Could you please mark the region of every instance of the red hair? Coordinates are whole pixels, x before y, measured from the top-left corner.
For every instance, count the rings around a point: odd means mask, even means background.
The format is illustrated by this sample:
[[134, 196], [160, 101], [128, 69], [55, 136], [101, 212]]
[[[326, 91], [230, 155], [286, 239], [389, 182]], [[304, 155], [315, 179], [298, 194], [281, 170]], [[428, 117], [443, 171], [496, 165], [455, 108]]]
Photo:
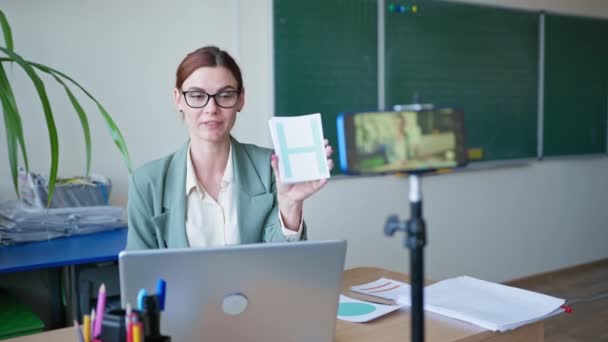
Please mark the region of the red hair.
[[242, 91], [243, 83], [241, 71], [238, 65], [228, 52], [222, 50], [215, 46], [207, 46], [198, 49], [188, 54], [180, 64], [177, 69], [176, 74], [176, 81], [175, 88], [180, 89], [186, 79], [196, 70], [202, 67], [209, 67], [222, 66], [229, 70], [238, 83], [237, 87], [237, 91]]

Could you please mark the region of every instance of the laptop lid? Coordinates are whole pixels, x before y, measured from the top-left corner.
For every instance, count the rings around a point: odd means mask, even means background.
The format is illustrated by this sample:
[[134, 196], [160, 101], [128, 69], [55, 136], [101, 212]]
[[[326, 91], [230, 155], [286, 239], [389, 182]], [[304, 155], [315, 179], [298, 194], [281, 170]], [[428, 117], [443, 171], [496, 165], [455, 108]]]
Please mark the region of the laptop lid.
[[199, 248], [133, 251], [122, 251], [119, 256], [121, 297], [123, 308], [128, 301], [135, 309], [139, 290], [144, 287], [150, 295], [154, 293], [157, 279], [162, 277], [167, 283], [165, 311], [161, 315], [161, 333], [171, 336], [173, 341], [332, 341], [334, 337], [339, 294], [341, 289], [346, 247], [346, 241], [304, 241], [302, 242], [254, 244], [214, 248]]

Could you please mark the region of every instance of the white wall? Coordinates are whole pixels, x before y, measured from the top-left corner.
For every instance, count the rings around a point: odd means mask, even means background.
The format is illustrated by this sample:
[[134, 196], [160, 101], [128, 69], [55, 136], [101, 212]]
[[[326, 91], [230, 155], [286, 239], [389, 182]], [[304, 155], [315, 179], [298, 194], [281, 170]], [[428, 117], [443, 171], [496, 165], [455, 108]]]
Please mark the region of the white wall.
[[[273, 113], [272, 36], [271, 0], [249, 0], [111, 1], [97, 2], [88, 0], [22, 1], [0, 0], [0, 6], [11, 22], [17, 51], [27, 58], [55, 67], [76, 78], [104, 104], [124, 133], [135, 167], [173, 151], [186, 139], [186, 132], [172, 104], [171, 93], [175, 69], [187, 52], [206, 44], [216, 44], [232, 52], [243, 68], [247, 93], [247, 104], [234, 132], [240, 140], [269, 146], [266, 121]], [[497, 169], [433, 177], [424, 179], [425, 212], [428, 228], [429, 245], [426, 250], [426, 275], [437, 279], [462, 273], [499, 281], [608, 257], [608, 212], [606, 204], [608, 189], [608, 158], [546, 160], [526, 167]], [[403, 235], [387, 239], [382, 233], [383, 223], [389, 212], [407, 216], [407, 179], [387, 178], [336, 179], [306, 204], [305, 211], [312, 239], [344, 238], [349, 240], [347, 266], [373, 265], [403, 271], [408, 271], [407, 252], [403, 247]], [[18, 67], [12, 67], [11, 74], [24, 118], [31, 168], [41, 172], [48, 172], [49, 152], [47, 135], [38, 99]], [[61, 175], [81, 174], [84, 169], [84, 151], [79, 124], [61, 89], [47, 82], [58, 121], [61, 147]], [[81, 97], [89, 110], [93, 127], [93, 171], [112, 177], [114, 184], [112, 203], [123, 206], [126, 202], [128, 174], [93, 106]], [[608, 17], [608, 2], [600, 0], [559, 1], [479, 0], [483, 3]], [[14, 198], [6, 157], [4, 129], [0, 122], [0, 199]]]

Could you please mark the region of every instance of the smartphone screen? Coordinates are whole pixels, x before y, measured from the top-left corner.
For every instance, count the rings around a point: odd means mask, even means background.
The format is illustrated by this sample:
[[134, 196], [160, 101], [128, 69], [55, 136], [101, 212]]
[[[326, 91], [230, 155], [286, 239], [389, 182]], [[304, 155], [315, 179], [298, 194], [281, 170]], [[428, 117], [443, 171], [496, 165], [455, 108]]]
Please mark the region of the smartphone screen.
[[342, 114], [337, 118], [338, 134], [338, 144], [340, 155], [340, 166], [345, 173], [378, 174], [396, 172], [407, 172], [459, 167], [466, 164], [464, 122], [463, 113], [458, 109], [443, 109], [397, 112], [367, 112]]

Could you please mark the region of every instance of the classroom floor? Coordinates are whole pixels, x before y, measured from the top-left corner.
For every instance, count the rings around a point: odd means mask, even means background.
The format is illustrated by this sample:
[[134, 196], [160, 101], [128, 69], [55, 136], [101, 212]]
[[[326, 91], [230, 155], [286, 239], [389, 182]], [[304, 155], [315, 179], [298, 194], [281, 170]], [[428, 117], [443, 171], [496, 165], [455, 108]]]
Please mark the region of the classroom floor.
[[573, 310], [572, 314], [562, 314], [546, 320], [545, 327], [545, 342], [570, 342], [591, 341], [595, 342], [608, 341], [608, 259], [581, 266], [519, 280], [507, 284], [527, 289], [566, 299], [568, 304]]

